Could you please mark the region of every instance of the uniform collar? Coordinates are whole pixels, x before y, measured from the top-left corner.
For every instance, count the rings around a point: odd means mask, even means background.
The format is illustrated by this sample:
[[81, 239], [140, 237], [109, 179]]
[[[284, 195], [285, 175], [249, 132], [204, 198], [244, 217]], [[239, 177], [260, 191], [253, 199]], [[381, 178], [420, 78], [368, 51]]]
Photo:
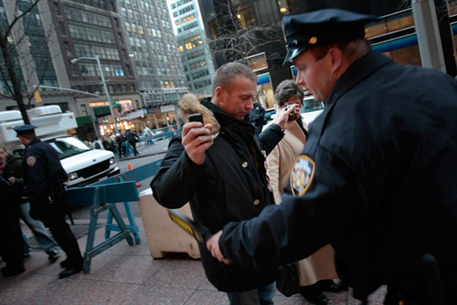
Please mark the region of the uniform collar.
[[32, 141], [31, 140], [27, 146], [28, 147], [40, 142], [42, 141], [40, 139], [36, 137], [36, 139], [35, 137]]
[[337, 81], [334, 88], [326, 103], [327, 108], [334, 103], [343, 95], [372, 73], [383, 66], [393, 62], [392, 60], [378, 52], [371, 51], [360, 58], [353, 63], [349, 67], [341, 77]]

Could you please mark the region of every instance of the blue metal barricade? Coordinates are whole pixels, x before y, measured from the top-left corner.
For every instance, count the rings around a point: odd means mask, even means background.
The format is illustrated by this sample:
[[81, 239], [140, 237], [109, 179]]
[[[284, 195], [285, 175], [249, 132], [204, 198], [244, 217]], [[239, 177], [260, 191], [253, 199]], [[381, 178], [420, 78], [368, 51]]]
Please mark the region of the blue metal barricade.
[[[121, 241], [126, 239], [129, 245], [133, 245], [133, 239], [130, 231], [128, 227], [124, 222], [116, 206], [117, 202], [139, 201], [137, 188], [134, 181], [127, 181], [108, 184], [101, 184], [89, 186], [68, 188], [68, 200], [69, 206], [80, 206], [91, 205], [89, 231], [86, 246], [86, 250], [84, 254], [84, 273], [90, 273], [91, 259], [102, 252]], [[101, 212], [108, 211], [116, 220], [119, 233], [108, 239], [94, 247], [95, 233], [97, 225], [98, 216]]]
[[[153, 176], [157, 171], [163, 159], [161, 159], [154, 162], [112, 177], [102, 181], [98, 184], [108, 184], [126, 181], [138, 182]], [[140, 238], [138, 226], [136, 224], [131, 207], [129, 202], [124, 202], [127, 218], [128, 216], [129, 224], [126, 225], [132, 234], [133, 234], [136, 244], [140, 244]], [[112, 224], [113, 216], [111, 212], [108, 215], [107, 222], [105, 228], [105, 236], [108, 240], [111, 231], [119, 231], [120, 229], [119, 224]]]

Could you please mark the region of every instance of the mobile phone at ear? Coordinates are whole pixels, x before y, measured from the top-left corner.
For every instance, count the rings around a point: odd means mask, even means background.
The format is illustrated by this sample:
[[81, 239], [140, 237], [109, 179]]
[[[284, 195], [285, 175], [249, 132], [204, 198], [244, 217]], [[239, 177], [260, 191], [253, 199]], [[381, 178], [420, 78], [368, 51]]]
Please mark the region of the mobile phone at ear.
[[193, 113], [195, 114], [190, 114], [188, 118], [189, 120], [189, 122], [201, 122], [203, 126], [203, 121], [202, 114], [200, 113]]

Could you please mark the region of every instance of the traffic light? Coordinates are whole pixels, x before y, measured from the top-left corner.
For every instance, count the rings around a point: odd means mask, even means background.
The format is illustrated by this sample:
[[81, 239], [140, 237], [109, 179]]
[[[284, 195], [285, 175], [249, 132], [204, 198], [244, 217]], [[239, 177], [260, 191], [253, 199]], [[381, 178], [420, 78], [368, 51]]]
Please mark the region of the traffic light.
[[37, 89], [34, 93], [34, 96], [36, 103], [41, 103], [42, 101], [41, 95], [40, 94], [38, 90]]

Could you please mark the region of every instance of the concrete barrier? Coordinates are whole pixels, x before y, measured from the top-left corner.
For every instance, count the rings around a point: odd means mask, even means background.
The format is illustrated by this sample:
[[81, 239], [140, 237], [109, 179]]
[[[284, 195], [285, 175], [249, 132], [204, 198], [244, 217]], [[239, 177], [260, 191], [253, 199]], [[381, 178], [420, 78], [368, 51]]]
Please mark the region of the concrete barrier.
[[[168, 253], [186, 253], [192, 258], [199, 259], [200, 255], [197, 243], [195, 239], [176, 224], [171, 221], [167, 209], [158, 204], [152, 194], [152, 190], [150, 188], [140, 193], [140, 197], [139, 206], [143, 223], [149, 246], [151, 255], [154, 258], [163, 258]], [[189, 204], [186, 205], [177, 210], [192, 219], [192, 217]]]

